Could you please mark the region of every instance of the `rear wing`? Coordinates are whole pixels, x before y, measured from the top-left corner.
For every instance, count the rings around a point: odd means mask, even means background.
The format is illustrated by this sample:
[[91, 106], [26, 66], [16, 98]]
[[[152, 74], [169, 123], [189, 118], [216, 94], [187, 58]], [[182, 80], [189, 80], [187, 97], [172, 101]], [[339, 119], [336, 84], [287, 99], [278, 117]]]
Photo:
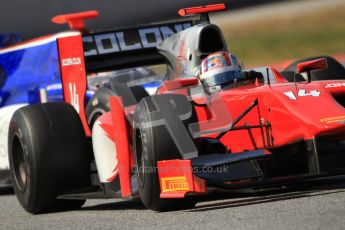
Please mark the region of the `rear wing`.
[[153, 24], [140, 27], [118, 29], [113, 31], [91, 32], [86, 28], [84, 21], [98, 16], [98, 11], [91, 11], [72, 14], [59, 15], [53, 18], [52, 21], [59, 24], [68, 23], [71, 29], [79, 30], [82, 34], [83, 47], [84, 51], [86, 71], [89, 73], [126, 68], [141, 66], [145, 65], [160, 64], [165, 62], [165, 58], [157, 51], [157, 45], [174, 34], [191, 27], [202, 22], [209, 23], [208, 13], [217, 11], [226, 10], [225, 4], [214, 4], [210, 5], [181, 9], [178, 13], [181, 17], [188, 16], [188, 19], [184, 19], [176, 21], [157, 24]]
[[156, 46], [164, 40], [174, 34], [191, 27], [197, 22], [193, 20], [186, 20], [182, 21], [178, 21], [152, 25], [141, 27], [102, 32], [89, 33], [82, 36], [84, 49], [85, 63], [87, 72], [95, 72], [118, 69], [128, 68], [138, 66], [157, 64], [165, 63], [164, 57], [158, 53]]

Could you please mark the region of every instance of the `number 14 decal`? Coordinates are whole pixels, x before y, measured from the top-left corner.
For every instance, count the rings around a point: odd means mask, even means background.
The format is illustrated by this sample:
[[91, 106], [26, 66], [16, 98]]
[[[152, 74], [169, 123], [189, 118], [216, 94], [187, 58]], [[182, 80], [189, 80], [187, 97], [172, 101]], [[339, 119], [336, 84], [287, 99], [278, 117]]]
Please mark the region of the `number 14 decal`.
[[[311, 90], [308, 92], [304, 89], [300, 89], [298, 92], [297, 96], [300, 97], [311, 96], [315, 97], [319, 97], [321, 93], [317, 90]], [[297, 100], [297, 98], [294, 92], [292, 91], [287, 91], [289, 92], [285, 92], [284, 95], [286, 95], [289, 99], [293, 100]]]

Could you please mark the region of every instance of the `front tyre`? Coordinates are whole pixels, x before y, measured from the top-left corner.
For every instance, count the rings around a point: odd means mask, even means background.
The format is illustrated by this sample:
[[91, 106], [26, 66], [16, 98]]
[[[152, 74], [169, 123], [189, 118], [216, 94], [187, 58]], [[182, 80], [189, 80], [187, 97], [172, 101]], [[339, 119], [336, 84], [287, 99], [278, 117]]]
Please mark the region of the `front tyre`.
[[[186, 97], [182, 95], [158, 95], [160, 96], [147, 97], [140, 101], [137, 107], [134, 118], [134, 133], [133, 140], [136, 168], [136, 174], [139, 186], [139, 193], [142, 203], [148, 208], [155, 211], [164, 211], [190, 208], [194, 207], [197, 201], [194, 197], [188, 197], [181, 199], [160, 199], [160, 186], [157, 168], [157, 161], [175, 159], [181, 159], [181, 156], [175, 143], [171, 137], [165, 125], [157, 126], [151, 126], [154, 121], [151, 116], [152, 112], [160, 110], [154, 106], [153, 97], [165, 97], [166, 101], [165, 106], [173, 106], [174, 102], [184, 100], [186, 100], [185, 103], [189, 103]], [[183, 121], [185, 128], [189, 124], [196, 122], [197, 120], [195, 111], [193, 110], [191, 117]], [[172, 113], [163, 115], [166, 117], [171, 116], [178, 116], [178, 114]]]

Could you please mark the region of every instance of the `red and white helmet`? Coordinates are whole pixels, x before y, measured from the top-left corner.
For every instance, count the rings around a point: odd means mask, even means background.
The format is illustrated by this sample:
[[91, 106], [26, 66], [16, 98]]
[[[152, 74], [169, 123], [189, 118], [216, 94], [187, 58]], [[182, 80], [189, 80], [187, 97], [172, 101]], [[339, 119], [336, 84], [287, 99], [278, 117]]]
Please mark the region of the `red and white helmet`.
[[226, 52], [216, 52], [218, 53], [211, 54], [204, 59], [201, 64], [200, 79], [202, 83], [208, 87], [210, 92], [218, 91], [224, 88], [235, 81], [240, 79], [243, 77], [242, 70], [242, 66], [238, 60], [237, 60], [236, 56], [230, 53]]

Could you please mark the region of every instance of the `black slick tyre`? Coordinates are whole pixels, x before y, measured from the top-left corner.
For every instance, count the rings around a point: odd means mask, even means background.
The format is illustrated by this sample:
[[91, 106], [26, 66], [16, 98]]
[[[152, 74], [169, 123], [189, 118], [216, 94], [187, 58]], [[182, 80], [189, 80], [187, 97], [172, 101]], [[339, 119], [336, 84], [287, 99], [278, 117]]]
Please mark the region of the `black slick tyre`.
[[[134, 151], [136, 168], [136, 174], [139, 186], [139, 193], [142, 203], [148, 208], [155, 211], [166, 211], [190, 208], [194, 207], [197, 201], [196, 197], [192, 197], [192, 196], [180, 199], [160, 199], [160, 185], [157, 170], [149, 170], [152, 169], [157, 169], [157, 161], [173, 159], [181, 159], [181, 156], [174, 142], [167, 129], [164, 125], [153, 127], [150, 125], [153, 121], [150, 113], [157, 110], [153, 102], [153, 97], [166, 97], [166, 106], [171, 106], [172, 99], [177, 98], [188, 100], [184, 95], [173, 95], [173, 97], [164, 95], [157, 95], [159, 96], [147, 97], [140, 101], [137, 107], [134, 117], [134, 126], [133, 147]], [[196, 122], [197, 120], [195, 111], [193, 110], [192, 116], [182, 122], [185, 127], [189, 124]], [[166, 114], [163, 116], [178, 116], [177, 114], [171, 113], [170, 114]]]
[[9, 151], [10, 171], [11, 177], [16, 195], [20, 203], [25, 210], [32, 214], [46, 212], [75, 209], [79, 208], [84, 204], [85, 200], [61, 200], [56, 198], [67, 192], [75, 189], [82, 188], [89, 185], [89, 172], [88, 149], [87, 142], [81, 122], [77, 113], [72, 106], [64, 103], [45, 103], [47, 104], [30, 105], [17, 110], [14, 114], [11, 120], [9, 130]]
[[124, 84], [113, 84], [110, 86], [105, 86], [97, 90], [86, 106], [86, 115], [88, 123], [91, 129], [98, 117], [105, 113], [110, 111], [110, 96], [121, 96], [124, 107], [135, 104], [143, 98], [149, 95], [143, 87], [139, 86], [128, 87]]

